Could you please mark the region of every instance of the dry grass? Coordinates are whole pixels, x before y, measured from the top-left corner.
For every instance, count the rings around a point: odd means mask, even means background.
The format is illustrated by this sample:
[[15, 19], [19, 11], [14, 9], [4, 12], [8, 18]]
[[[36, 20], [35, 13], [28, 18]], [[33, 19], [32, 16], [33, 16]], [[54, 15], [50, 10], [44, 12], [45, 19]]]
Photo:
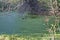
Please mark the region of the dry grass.
[[[32, 37], [34, 36], [26, 36], [20, 35], [22, 36], [14, 35], [9, 35], [3, 34], [1, 35], [0, 36], [0, 40], [51, 40], [52, 37], [50, 36], [42, 37], [36, 36]], [[55, 34], [55, 38], [56, 40], [60, 40], [60, 34]], [[48, 35], [47, 33], [46, 35]], [[52, 35], [52, 34], [51, 33], [51, 35]]]

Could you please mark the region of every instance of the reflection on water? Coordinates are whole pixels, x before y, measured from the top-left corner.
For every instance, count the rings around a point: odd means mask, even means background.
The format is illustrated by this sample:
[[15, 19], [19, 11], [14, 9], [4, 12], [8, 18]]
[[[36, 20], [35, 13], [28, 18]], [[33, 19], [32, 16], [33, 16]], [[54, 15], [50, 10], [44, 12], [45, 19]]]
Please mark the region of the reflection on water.
[[[26, 33], [28, 32], [29, 33], [29, 32], [36, 33], [36, 32], [43, 32], [43, 30], [42, 29], [44, 29], [45, 28], [43, 24], [44, 22], [43, 21], [44, 19], [42, 20], [41, 19], [29, 19], [29, 18], [28, 19], [22, 19], [24, 15], [22, 13], [20, 14], [15, 12], [5, 12], [5, 13], [2, 13], [0, 12], [0, 33], [8, 33], [8, 34], [14, 34], [14, 33], [23, 33], [24, 31]], [[42, 22], [40, 23], [40, 22]], [[41, 21], [40, 20], [41, 20]], [[41, 26], [41, 27], [40, 27]], [[41, 31], [40, 31], [41, 30]]]
[[[4, 32], [10, 33], [14, 33], [16, 29], [18, 26], [16, 26], [17, 24], [17, 20], [18, 16], [16, 15], [19, 13], [12, 13], [14, 12], [10, 13], [12, 12], [8, 13], [10, 12], [6, 12], [4, 13], [0, 13], [0, 33], [6, 33]], [[15, 29], [15, 27], [16, 27], [16, 28]]]

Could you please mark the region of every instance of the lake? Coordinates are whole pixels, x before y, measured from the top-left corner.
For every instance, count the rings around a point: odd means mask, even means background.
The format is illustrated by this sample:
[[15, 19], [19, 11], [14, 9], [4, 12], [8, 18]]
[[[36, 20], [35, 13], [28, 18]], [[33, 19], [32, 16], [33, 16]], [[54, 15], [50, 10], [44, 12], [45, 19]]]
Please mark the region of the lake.
[[23, 13], [11, 12], [0, 12], [0, 34], [3, 33], [12, 34], [25, 33], [45, 33], [46, 32], [46, 28], [47, 26], [43, 24], [45, 24], [44, 19], [43, 17], [39, 18], [30, 18], [28, 17], [24, 19], [23, 17], [24, 17]]

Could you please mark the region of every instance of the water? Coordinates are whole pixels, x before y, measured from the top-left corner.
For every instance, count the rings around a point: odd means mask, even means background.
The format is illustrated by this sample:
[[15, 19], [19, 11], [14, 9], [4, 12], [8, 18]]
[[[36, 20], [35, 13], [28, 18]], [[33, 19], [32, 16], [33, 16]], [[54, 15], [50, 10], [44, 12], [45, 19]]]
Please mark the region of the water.
[[[20, 13], [14, 12], [5, 12], [1, 13], [0, 11], [0, 34], [3, 33], [11, 34], [24, 33], [39, 33], [40, 31], [40, 33], [45, 31], [45, 29], [44, 20], [43, 22], [44, 18], [43, 20], [38, 18], [34, 19], [30, 18], [22, 19], [24, 17], [22, 13], [18, 14]], [[42, 30], [43, 28], [44, 30]]]

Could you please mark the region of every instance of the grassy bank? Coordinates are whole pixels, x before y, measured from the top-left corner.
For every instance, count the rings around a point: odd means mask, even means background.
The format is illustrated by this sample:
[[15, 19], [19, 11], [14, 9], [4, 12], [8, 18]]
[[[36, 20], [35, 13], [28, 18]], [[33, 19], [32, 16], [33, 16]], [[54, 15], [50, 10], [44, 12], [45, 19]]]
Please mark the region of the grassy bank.
[[[31, 35], [28, 36], [24, 35], [20, 35], [14, 34], [16, 35], [9, 35], [3, 34], [1, 35], [0, 36], [0, 40], [51, 40], [52, 36], [51, 35], [53, 34], [48, 35], [50, 34], [46, 34], [43, 36], [42, 37], [38, 35], [39, 36], [33, 35], [35, 36]], [[60, 40], [60, 34], [55, 34], [55, 40]]]

